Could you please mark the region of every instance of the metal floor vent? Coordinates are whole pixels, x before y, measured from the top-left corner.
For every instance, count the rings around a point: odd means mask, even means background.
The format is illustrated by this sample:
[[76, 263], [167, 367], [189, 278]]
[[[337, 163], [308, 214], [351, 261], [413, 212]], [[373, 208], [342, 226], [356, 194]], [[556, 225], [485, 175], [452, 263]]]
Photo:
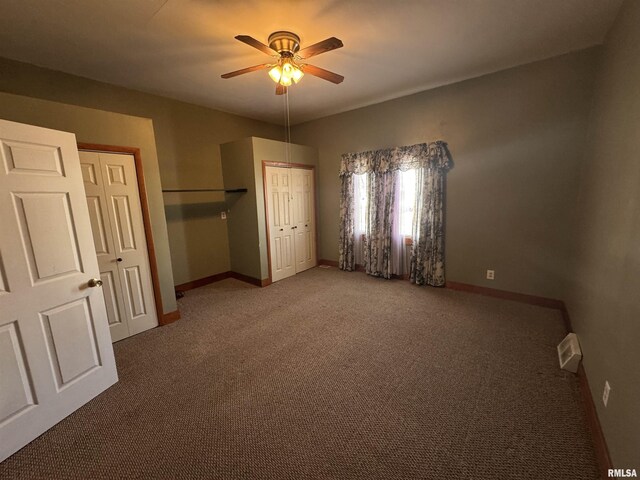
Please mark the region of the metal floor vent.
[[569, 333], [557, 347], [560, 366], [561, 368], [576, 374], [582, 357], [582, 354], [577, 335], [574, 333]]

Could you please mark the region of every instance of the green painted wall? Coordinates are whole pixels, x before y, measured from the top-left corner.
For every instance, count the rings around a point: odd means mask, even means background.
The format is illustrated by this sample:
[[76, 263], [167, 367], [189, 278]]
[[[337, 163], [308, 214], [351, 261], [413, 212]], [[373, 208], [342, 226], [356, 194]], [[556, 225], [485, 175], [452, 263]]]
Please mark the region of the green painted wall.
[[[574, 262], [570, 277], [570, 289], [566, 299], [573, 326], [580, 339], [584, 355], [584, 365], [614, 465], [618, 468], [640, 468], [640, 304], [638, 297], [640, 278], [640, 1], [626, 0], [604, 44], [601, 66], [598, 70], [594, 107], [592, 112], [586, 154], [583, 158], [576, 212], [578, 226], [574, 241]], [[611, 384], [608, 406], [604, 407], [601, 401], [605, 380]]]
[[[492, 74], [295, 126], [291, 132], [295, 142], [319, 147], [319, 166], [320, 258], [337, 260], [340, 185], [338, 174], [341, 154], [443, 139], [449, 143], [455, 165], [448, 178], [446, 226], [447, 279], [454, 281], [547, 297], [561, 298], [565, 289], [574, 218], [571, 201], [577, 192], [576, 174], [583, 150], [592, 94], [597, 49], [590, 49]], [[486, 269], [495, 269], [495, 281], [486, 280]]]
[[[0, 58], [0, 91], [152, 119], [163, 188], [223, 188], [220, 144], [254, 135], [281, 140], [283, 133], [282, 127], [198, 106], [103, 83], [27, 64]], [[180, 194], [167, 196], [166, 217], [175, 283], [179, 284], [230, 270], [227, 224], [219, 215], [224, 206], [220, 195]], [[112, 141], [123, 145], [124, 139], [116, 139]]]
[[173, 276], [171, 265], [169, 247], [161, 189], [160, 176], [152, 120], [97, 110], [4, 93], [0, 93], [0, 118], [74, 133], [78, 141], [89, 143], [134, 145], [140, 148], [154, 241], [164, 314], [176, 310]]
[[[443, 139], [449, 143], [456, 164], [448, 179], [447, 214], [447, 275], [450, 280], [535, 295], [565, 299], [585, 353], [584, 363], [614, 462], [619, 467], [638, 467], [640, 416], [636, 413], [640, 391], [639, 366], [640, 308], [634, 294], [640, 282], [640, 163], [637, 156], [640, 149], [640, 2], [627, 0], [603, 47], [594, 48], [511, 69], [295, 126], [292, 130], [294, 141], [315, 147], [292, 146], [292, 161], [317, 165], [319, 258], [337, 260], [339, 182], [337, 174], [342, 153]], [[61, 102], [57, 103], [0, 93], [0, 117], [74, 132], [80, 141], [141, 147], [145, 166], [165, 312], [176, 309], [172, 285], [231, 270], [257, 278], [268, 278], [261, 160], [284, 161], [284, 144], [250, 136], [282, 139], [282, 127], [0, 58], [0, 91]], [[161, 183], [166, 188], [229, 187], [248, 186], [245, 195], [184, 194], [162, 198]], [[613, 386], [609, 406], [604, 409], [599, 400], [605, 379]], [[496, 270], [496, 281], [484, 279], [487, 268]], [[220, 219], [220, 212], [229, 209], [228, 221]]]
[[249, 276], [258, 279], [262, 278], [260, 254], [257, 202], [263, 200], [262, 192], [256, 192], [255, 185], [253, 158], [253, 145], [251, 137], [221, 145], [223, 175], [227, 186], [231, 188], [248, 188], [248, 193], [227, 195], [228, 206], [228, 226], [230, 261], [230, 269], [234, 272]]

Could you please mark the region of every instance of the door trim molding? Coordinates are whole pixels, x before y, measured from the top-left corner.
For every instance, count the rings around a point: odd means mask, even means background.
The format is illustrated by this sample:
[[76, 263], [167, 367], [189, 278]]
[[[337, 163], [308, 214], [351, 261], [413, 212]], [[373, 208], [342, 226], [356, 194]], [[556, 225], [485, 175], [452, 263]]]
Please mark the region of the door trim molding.
[[177, 310], [164, 314], [162, 314], [162, 321], [161, 325], [165, 325], [173, 322], [176, 321], [181, 318], [180, 314], [178, 310]]
[[137, 180], [138, 191], [141, 205], [143, 224], [146, 240], [151, 277], [157, 316], [159, 326], [163, 326], [176, 320], [175, 316], [175, 312], [170, 312], [166, 315], [164, 314], [156, 259], [156, 255], [150, 218], [150, 212], [147, 199], [147, 193], [140, 149], [136, 147], [118, 146], [78, 142], [77, 146], [79, 150], [97, 151], [98, 152], [128, 154], [133, 156]]
[[265, 212], [266, 233], [268, 265], [268, 278], [265, 286], [273, 283], [271, 271], [272, 271], [270, 238], [269, 217], [268, 201], [266, 177], [266, 167], [291, 168], [298, 168], [312, 170], [313, 174], [314, 202], [314, 219], [315, 223], [314, 227], [315, 233], [315, 253], [316, 267], [318, 264], [318, 235], [317, 206], [316, 166], [307, 164], [284, 162], [262, 160], [263, 195]]
[[269, 161], [263, 160], [262, 162], [263, 166], [277, 167], [282, 168], [300, 168], [304, 169], [315, 170], [315, 165], [296, 163], [285, 162]]

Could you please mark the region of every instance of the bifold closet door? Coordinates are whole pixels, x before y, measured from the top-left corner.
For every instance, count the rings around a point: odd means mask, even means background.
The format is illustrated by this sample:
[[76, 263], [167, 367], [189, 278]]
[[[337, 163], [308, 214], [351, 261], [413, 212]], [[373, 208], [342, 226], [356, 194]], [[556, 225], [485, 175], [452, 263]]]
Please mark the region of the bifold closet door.
[[295, 265], [296, 273], [303, 271], [316, 266], [315, 199], [313, 170], [300, 168], [291, 168], [291, 180], [293, 188], [292, 194], [295, 244]]
[[316, 242], [314, 172], [312, 169], [265, 166], [265, 182], [266, 190], [269, 233], [269, 243], [271, 267], [271, 277], [274, 282], [316, 266]]
[[290, 169], [266, 166], [265, 175], [267, 203], [269, 230], [269, 243], [272, 281], [277, 281], [296, 274], [294, 226], [292, 215]]
[[133, 155], [91, 152], [80, 152], [81, 166], [94, 241], [102, 281], [111, 336], [114, 342], [149, 329], [158, 325], [145, 234]]

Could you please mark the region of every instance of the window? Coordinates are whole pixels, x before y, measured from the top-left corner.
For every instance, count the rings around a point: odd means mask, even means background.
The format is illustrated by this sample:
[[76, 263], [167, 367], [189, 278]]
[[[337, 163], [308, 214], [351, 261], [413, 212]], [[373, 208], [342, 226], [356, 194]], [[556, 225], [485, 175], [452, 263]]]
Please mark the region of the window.
[[368, 174], [353, 175], [354, 189], [354, 200], [355, 204], [354, 221], [354, 229], [356, 234], [363, 234], [366, 230], [367, 203], [368, 201], [367, 189], [368, 185]]
[[[411, 236], [412, 232], [416, 195], [416, 180], [417, 182], [416, 170], [400, 171], [398, 176], [397, 195], [399, 203], [396, 220], [399, 222], [399, 233], [403, 236]], [[355, 234], [363, 234], [366, 230], [368, 193], [367, 195], [368, 181], [368, 174], [353, 175], [354, 183], [354, 198], [355, 204], [354, 223]]]
[[[444, 185], [446, 174], [452, 166], [451, 156], [446, 143], [439, 141], [407, 146], [343, 154], [339, 173], [342, 178], [339, 257], [339, 267], [350, 272], [360, 264], [368, 274], [385, 278], [409, 273], [414, 283], [438, 286], [444, 285]], [[355, 176], [354, 172], [363, 173], [367, 175]]]
[[412, 169], [405, 171], [400, 171], [398, 180], [399, 184], [399, 233], [403, 236], [412, 236], [413, 223], [416, 195], [416, 170]]

